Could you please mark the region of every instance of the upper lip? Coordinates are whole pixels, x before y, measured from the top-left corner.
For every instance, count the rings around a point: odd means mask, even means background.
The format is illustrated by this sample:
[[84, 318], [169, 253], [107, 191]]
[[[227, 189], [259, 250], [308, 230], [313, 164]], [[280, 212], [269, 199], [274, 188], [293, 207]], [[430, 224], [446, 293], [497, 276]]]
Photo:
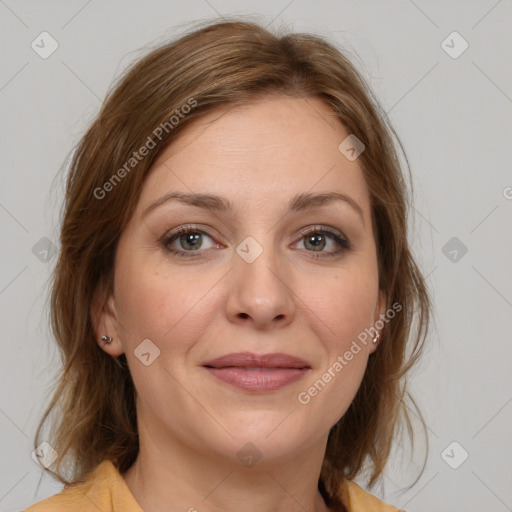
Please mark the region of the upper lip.
[[260, 367], [263, 368], [293, 368], [295, 369], [310, 368], [310, 365], [305, 361], [299, 358], [282, 353], [256, 354], [246, 352], [241, 353], [234, 353], [225, 355], [209, 361], [202, 365], [206, 367], [219, 368], [231, 367], [248, 368]]

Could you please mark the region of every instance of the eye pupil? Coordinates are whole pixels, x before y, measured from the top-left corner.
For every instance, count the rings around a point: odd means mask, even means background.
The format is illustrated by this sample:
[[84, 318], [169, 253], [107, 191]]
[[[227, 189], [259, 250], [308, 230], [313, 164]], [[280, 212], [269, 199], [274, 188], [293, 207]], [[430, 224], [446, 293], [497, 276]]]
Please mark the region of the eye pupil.
[[[311, 256], [317, 258], [322, 257], [333, 257], [338, 256], [344, 250], [351, 250], [351, 245], [343, 236], [331, 231], [326, 232], [326, 228], [322, 229], [317, 227], [316, 231], [302, 232], [302, 243]], [[195, 227], [184, 227], [177, 233], [164, 238], [162, 241], [163, 246], [170, 252], [176, 255], [183, 256], [188, 255], [188, 257], [199, 256], [203, 253], [207, 252], [209, 248], [202, 248], [203, 244], [203, 234], [210, 240], [210, 236]], [[334, 251], [324, 252], [329, 241], [340, 248]], [[219, 244], [214, 244], [214, 248], [220, 248]], [[193, 256], [192, 252], [196, 252]]]
[[310, 235], [310, 236], [306, 238], [306, 247], [309, 243], [310, 247], [323, 249], [325, 246], [325, 239], [324, 235], [320, 235], [316, 234], [317, 235]]
[[[200, 248], [201, 244], [201, 239], [202, 235], [198, 233], [188, 233], [180, 236], [180, 242], [183, 248], [187, 248], [196, 249]], [[186, 245], [189, 244], [191, 245]]]

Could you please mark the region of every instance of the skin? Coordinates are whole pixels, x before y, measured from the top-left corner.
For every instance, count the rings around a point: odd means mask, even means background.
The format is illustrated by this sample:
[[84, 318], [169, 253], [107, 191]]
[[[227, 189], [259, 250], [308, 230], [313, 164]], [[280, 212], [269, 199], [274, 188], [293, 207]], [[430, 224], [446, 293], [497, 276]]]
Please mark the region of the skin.
[[[114, 339], [110, 345], [99, 344], [111, 356], [126, 355], [136, 389], [140, 452], [136, 462], [123, 476], [131, 492], [146, 512], [169, 510], [228, 511], [328, 511], [317, 486], [329, 431], [349, 407], [361, 382], [369, 355], [378, 347], [370, 342], [305, 406], [296, 397], [319, 379], [365, 328], [372, 326], [385, 310], [385, 297], [378, 289], [377, 256], [371, 224], [370, 198], [358, 159], [351, 163], [337, 148], [349, 134], [321, 100], [277, 96], [211, 113], [190, 125], [175, 142], [159, 155], [144, 185], [132, 218], [120, 238], [115, 261], [114, 294], [102, 305], [92, 310], [98, 339], [105, 333]], [[215, 378], [201, 364], [225, 354], [244, 351], [258, 353], [283, 352], [306, 360], [311, 368], [305, 377], [278, 390], [262, 393], [243, 391]], [[214, 211], [170, 201], [143, 215], [148, 206], [168, 192], [216, 194], [232, 201], [233, 212]], [[299, 212], [287, 212], [288, 201], [297, 194], [332, 192], [347, 194], [361, 207], [362, 216], [346, 202], [335, 201]], [[352, 250], [343, 249], [327, 233], [317, 246], [308, 243], [314, 235], [301, 235], [301, 229], [318, 226], [339, 230], [352, 244]], [[188, 224], [204, 236], [195, 247], [188, 237], [176, 238], [168, 246], [187, 254], [183, 258], [166, 250], [161, 238]], [[252, 236], [264, 250], [253, 263], [247, 263], [235, 250], [247, 236]], [[146, 367], [133, 352], [147, 338], [161, 351], [159, 357]], [[241, 463], [237, 454], [249, 442], [262, 458], [250, 468]]]

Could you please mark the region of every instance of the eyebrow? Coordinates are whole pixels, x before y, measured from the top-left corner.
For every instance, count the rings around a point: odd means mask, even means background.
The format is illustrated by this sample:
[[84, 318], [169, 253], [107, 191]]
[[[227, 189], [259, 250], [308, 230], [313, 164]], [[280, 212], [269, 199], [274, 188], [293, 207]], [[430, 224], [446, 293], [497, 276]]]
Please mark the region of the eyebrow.
[[[176, 201], [186, 205], [194, 206], [199, 208], [221, 212], [229, 212], [234, 210], [232, 202], [225, 198], [215, 195], [195, 193], [170, 192], [161, 197], [144, 210], [143, 217], [162, 205], [171, 201]], [[298, 194], [291, 199], [288, 206], [289, 212], [298, 212], [307, 210], [316, 207], [324, 206], [335, 201], [342, 201], [351, 206], [359, 215], [364, 223], [364, 216], [363, 211], [359, 204], [351, 197], [345, 194], [336, 192], [329, 192], [327, 193], [306, 193]]]

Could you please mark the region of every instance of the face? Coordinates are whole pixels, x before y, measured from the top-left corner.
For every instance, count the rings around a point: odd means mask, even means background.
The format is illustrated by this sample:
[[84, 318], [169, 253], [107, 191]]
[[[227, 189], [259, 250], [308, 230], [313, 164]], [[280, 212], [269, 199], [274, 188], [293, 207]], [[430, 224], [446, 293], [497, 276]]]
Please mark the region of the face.
[[115, 260], [114, 292], [97, 316], [97, 335], [109, 334], [115, 340], [102, 348], [114, 357], [125, 352], [137, 393], [138, 422], [156, 439], [181, 442], [199, 452], [234, 457], [246, 443], [251, 442], [268, 460], [325, 442], [330, 429], [347, 410], [361, 382], [370, 353], [377, 347], [369, 339], [346, 357], [358, 335], [377, 321], [386, 303], [378, 288], [377, 259], [371, 223], [370, 198], [358, 160], [350, 161], [337, 148], [349, 134], [320, 99], [270, 97], [252, 104], [218, 111], [190, 125], [157, 159], [144, 185], [132, 218], [120, 238]]

